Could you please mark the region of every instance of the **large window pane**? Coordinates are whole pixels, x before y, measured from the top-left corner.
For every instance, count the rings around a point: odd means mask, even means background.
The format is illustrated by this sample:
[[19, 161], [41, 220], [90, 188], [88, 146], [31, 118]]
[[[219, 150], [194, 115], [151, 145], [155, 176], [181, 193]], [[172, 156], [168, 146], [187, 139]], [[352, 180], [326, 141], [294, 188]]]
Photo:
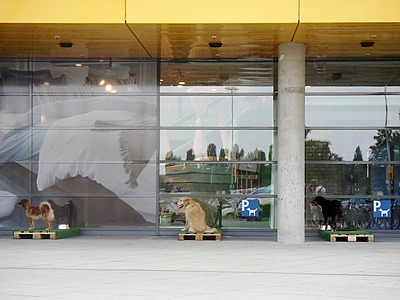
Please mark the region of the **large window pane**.
[[[221, 196], [215, 197], [195, 197], [191, 199], [199, 203], [206, 213], [206, 221], [209, 226], [218, 226], [220, 222], [218, 215], [218, 206], [221, 205], [221, 225], [226, 228], [243, 228], [276, 229], [275, 211], [276, 213], [276, 198], [259, 194], [246, 196], [237, 195], [237, 197], [230, 198]], [[180, 208], [177, 203], [181, 197], [164, 197], [160, 196], [160, 227], [183, 227], [185, 221], [184, 208]], [[253, 201], [258, 200], [258, 217], [243, 217], [242, 212], [246, 207], [242, 205], [247, 201]]]
[[213, 194], [222, 194], [226, 195], [243, 194], [252, 194], [256, 189], [262, 188], [261, 194], [274, 195], [273, 169], [275, 165], [274, 163], [269, 164], [251, 163], [209, 163], [202, 161], [198, 162], [185, 163], [162, 163], [159, 170], [160, 178], [160, 191], [163, 193], [170, 193]]
[[387, 96], [388, 110], [388, 118], [387, 125], [390, 126], [399, 127], [400, 125], [400, 95], [391, 95]]
[[399, 184], [400, 164], [395, 164], [391, 165], [387, 164], [340, 164], [308, 163], [306, 166], [306, 181], [305, 185], [308, 187], [314, 181], [314, 190], [306, 189], [306, 195], [315, 196], [315, 187], [322, 183], [326, 190], [326, 195], [388, 195], [399, 194]]
[[268, 126], [270, 127], [275, 125], [274, 113], [273, 106], [273, 100], [272, 96], [235, 96], [233, 99], [234, 103], [233, 108], [233, 112], [234, 116], [233, 123], [234, 126], [253, 126], [257, 127], [264, 126]]
[[[32, 60], [29, 65], [34, 70], [28, 71], [18, 63], [0, 65], [2, 70], [0, 102], [0, 185], [15, 195], [32, 199], [35, 205], [40, 201], [53, 200], [55, 208], [61, 208], [70, 199], [78, 210], [74, 211], [78, 226], [106, 226], [147, 225], [156, 226], [156, 191], [157, 113], [157, 66], [156, 62], [114, 61], [93, 60], [82, 62], [66, 59], [57, 61], [41, 60]], [[9, 218], [13, 220], [19, 215], [13, 215]], [[77, 67], [78, 62], [84, 65]]]
[[319, 161], [324, 161], [328, 160], [333, 161], [396, 161], [400, 161], [400, 134], [398, 130], [360, 130], [307, 130], [306, 141], [306, 160]]
[[348, 96], [345, 95], [341, 96], [306, 96], [305, 117], [305, 123], [307, 127], [363, 127], [381, 127], [385, 126], [386, 112], [384, 96]]
[[270, 127], [274, 126], [273, 105], [272, 96], [200, 96], [162, 96], [160, 102], [161, 103], [160, 122], [161, 126], [232, 126], [253, 126], [257, 127], [266, 126]]
[[161, 138], [160, 160], [226, 160], [259, 161], [271, 160], [272, 154], [272, 147], [274, 136], [274, 130], [161, 130], [160, 134]]
[[179, 127], [184, 126], [232, 126], [232, 102], [231, 97], [227, 96], [163, 96], [160, 100], [160, 122], [161, 126], [175, 126]]
[[312, 129], [307, 130], [306, 141], [306, 160], [329, 160], [336, 161], [340, 160], [351, 161], [356, 160], [369, 161], [371, 154], [371, 149], [370, 147], [376, 144], [376, 140], [374, 138], [377, 134], [377, 130], [321, 130]]

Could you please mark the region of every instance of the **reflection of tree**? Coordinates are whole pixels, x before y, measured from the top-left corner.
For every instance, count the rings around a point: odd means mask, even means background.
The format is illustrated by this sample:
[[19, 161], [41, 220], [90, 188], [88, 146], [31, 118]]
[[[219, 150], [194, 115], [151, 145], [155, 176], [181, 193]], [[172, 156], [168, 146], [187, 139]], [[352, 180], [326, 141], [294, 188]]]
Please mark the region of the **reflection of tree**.
[[225, 149], [221, 148], [220, 150], [219, 157], [219, 161], [227, 161], [228, 159], [228, 154], [229, 150], [227, 149]]
[[165, 160], [169, 161], [173, 160], [174, 161], [180, 161], [181, 159], [181, 157], [179, 156], [175, 156], [173, 153], [173, 151], [168, 151], [166, 154]]
[[[367, 165], [354, 164], [349, 166], [347, 176], [347, 193], [352, 194], [363, 193], [361, 194], [369, 193], [367, 189], [368, 189], [368, 184], [366, 175], [367, 173], [366, 169]], [[358, 145], [354, 152], [353, 161], [363, 161], [362, 151]]]
[[355, 151], [353, 161], [363, 161], [363, 158], [362, 153], [360, 147], [361, 146], [357, 146], [356, 150]]
[[193, 153], [193, 149], [190, 149], [186, 151], [186, 160], [189, 161], [193, 161], [195, 159], [195, 155]]
[[207, 150], [207, 156], [209, 160], [216, 160], [217, 156], [216, 152], [216, 148], [215, 144], [212, 143], [208, 145]]
[[[384, 129], [386, 130], [378, 130], [376, 135], [374, 137], [375, 141], [375, 145], [370, 146], [371, 151], [369, 157], [369, 161], [396, 161], [400, 160], [400, 131], [398, 130]], [[390, 182], [389, 187], [386, 181], [386, 177], [387, 167], [383, 167], [378, 165], [372, 165], [373, 170], [371, 178], [371, 186], [373, 190], [378, 191], [382, 191], [385, 193], [389, 193], [395, 192], [394, 187], [399, 185], [396, 182], [395, 186], [393, 180]], [[399, 178], [399, 168], [395, 165], [394, 169], [394, 173], [392, 178]]]
[[376, 135], [374, 137], [375, 141], [375, 145], [370, 146], [371, 152], [369, 158], [370, 161], [391, 160], [398, 160], [400, 157], [399, 153], [400, 139], [400, 131], [394, 131], [390, 129], [384, 130], [378, 130]]
[[244, 151], [243, 147], [239, 152], [239, 148], [240, 149], [238, 144], [236, 142], [233, 146], [232, 153], [232, 160], [240, 160], [244, 155]]
[[306, 160], [318, 160], [341, 161], [344, 159], [341, 157], [337, 154], [332, 152], [330, 148], [330, 142], [315, 140], [308, 140], [310, 141], [306, 141]]
[[[181, 161], [181, 157], [179, 156], [175, 156], [173, 153], [173, 151], [168, 151], [166, 154], [165, 160], [168, 161]], [[166, 166], [169, 166], [174, 164], [166, 164]]]
[[[344, 179], [344, 175], [342, 172], [338, 172], [336, 165], [328, 164], [306, 164], [306, 182], [310, 182], [312, 179], [323, 180], [328, 192], [334, 193], [340, 190]], [[308, 161], [341, 161], [344, 159], [337, 154], [332, 152], [330, 148], [330, 143], [326, 141], [314, 140], [309, 140], [305, 142], [305, 159]]]

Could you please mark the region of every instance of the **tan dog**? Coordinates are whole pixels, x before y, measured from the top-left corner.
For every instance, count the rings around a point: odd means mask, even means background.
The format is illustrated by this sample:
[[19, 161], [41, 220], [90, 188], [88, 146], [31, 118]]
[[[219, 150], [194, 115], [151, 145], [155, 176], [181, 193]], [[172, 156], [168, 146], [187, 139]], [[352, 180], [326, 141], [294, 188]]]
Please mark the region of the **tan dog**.
[[207, 227], [206, 219], [206, 215], [204, 211], [201, 207], [199, 203], [187, 197], [182, 197], [178, 202], [179, 209], [184, 208], [186, 221], [184, 231], [186, 230], [190, 232], [213, 232], [218, 231], [214, 228]]
[[35, 227], [35, 222], [39, 219], [43, 219], [48, 225], [48, 226], [47, 230], [52, 229], [52, 222], [54, 219], [55, 215], [50, 203], [48, 202], [41, 202], [39, 206], [39, 207], [34, 206], [26, 199], [22, 199], [18, 204], [25, 209], [26, 215], [27, 216], [30, 223], [30, 228], [28, 229], [34, 229]]

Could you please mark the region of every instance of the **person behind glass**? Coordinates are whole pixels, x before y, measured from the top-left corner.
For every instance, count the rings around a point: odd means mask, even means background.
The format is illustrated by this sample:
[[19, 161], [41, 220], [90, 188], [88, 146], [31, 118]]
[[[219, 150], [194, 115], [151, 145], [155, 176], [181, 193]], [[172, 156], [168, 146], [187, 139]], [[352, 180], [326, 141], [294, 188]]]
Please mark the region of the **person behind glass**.
[[315, 191], [317, 195], [325, 195], [326, 193], [326, 188], [324, 186], [324, 182], [322, 181], [320, 181], [318, 186], [316, 187]]
[[311, 194], [315, 195], [316, 193], [316, 188], [318, 185], [318, 181], [316, 179], [312, 179], [308, 185], [307, 183], [306, 190], [306, 194]]

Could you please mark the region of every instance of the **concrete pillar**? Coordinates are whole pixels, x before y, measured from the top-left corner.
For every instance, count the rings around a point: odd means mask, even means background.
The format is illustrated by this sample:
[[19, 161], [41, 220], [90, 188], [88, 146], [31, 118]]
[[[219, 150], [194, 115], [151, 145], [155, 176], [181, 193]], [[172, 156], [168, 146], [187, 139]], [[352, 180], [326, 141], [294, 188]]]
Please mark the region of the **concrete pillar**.
[[278, 121], [278, 184], [277, 213], [278, 242], [295, 244], [305, 242], [305, 212], [304, 208], [305, 154], [305, 121], [304, 117], [305, 99], [305, 44], [301, 43], [281, 43], [278, 49], [278, 103], [277, 107]]

